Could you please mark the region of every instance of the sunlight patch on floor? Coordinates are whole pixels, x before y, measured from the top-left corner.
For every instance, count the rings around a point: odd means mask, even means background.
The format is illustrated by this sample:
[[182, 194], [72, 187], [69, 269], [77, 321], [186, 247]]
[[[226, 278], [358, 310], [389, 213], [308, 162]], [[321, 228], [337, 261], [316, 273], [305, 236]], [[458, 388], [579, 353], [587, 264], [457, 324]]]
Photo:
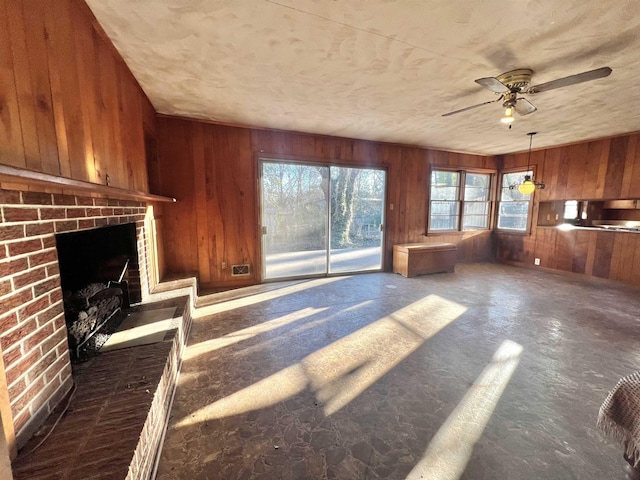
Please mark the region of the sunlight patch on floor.
[[266, 407], [272, 406], [309, 388], [323, 405], [325, 415], [331, 415], [345, 406], [423, 344], [425, 340], [433, 336], [465, 312], [466, 307], [436, 295], [429, 295], [338, 340], [310, 354], [301, 361], [228, 396], [203, 407], [177, 422], [176, 427], [181, 427], [208, 420], [232, 416]]
[[190, 360], [200, 355], [210, 352], [247, 340], [256, 336], [310, 317], [326, 311], [328, 307], [323, 308], [307, 308], [293, 312], [278, 318], [271, 320], [227, 334], [221, 337], [208, 340], [190, 346], [184, 351], [183, 360]]
[[345, 406], [383, 376], [431, 337], [466, 311], [464, 306], [435, 295], [429, 296], [403, 308], [311, 354], [303, 360], [311, 388], [315, 392], [319, 401], [323, 403], [325, 415], [331, 415]]
[[343, 275], [343, 277], [332, 277], [306, 281], [278, 289], [268, 291], [251, 295], [251, 296], [239, 298], [219, 303], [206, 306], [198, 307], [193, 315], [194, 320], [198, 320], [213, 315], [253, 305], [311, 289], [316, 287], [325, 285], [350, 278]]
[[234, 416], [243, 413], [269, 407], [287, 399], [303, 391], [307, 385], [307, 379], [303, 367], [299, 364], [294, 364], [239, 391], [200, 409], [177, 423], [175, 427], [182, 427], [211, 420]]
[[519, 362], [523, 346], [506, 339], [495, 353], [490, 364], [485, 368], [433, 438], [424, 455], [408, 476], [407, 480], [456, 480], [461, 477], [471, 456], [475, 444], [481, 436], [500, 398]]

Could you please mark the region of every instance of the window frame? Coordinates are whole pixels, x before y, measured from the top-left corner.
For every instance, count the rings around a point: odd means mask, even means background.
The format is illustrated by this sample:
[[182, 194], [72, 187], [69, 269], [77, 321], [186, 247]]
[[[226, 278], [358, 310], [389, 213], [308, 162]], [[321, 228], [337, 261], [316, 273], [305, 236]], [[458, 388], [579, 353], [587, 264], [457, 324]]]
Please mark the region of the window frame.
[[[443, 167], [436, 165], [432, 165], [429, 171], [427, 197], [426, 228], [426, 236], [439, 235], [464, 234], [465, 232], [482, 231], [491, 231], [494, 223], [495, 207], [495, 190], [497, 171], [492, 169], [454, 167]], [[432, 203], [431, 194], [433, 173], [438, 171], [447, 172], [454, 172], [459, 174], [458, 197], [455, 201], [459, 206], [459, 211], [456, 229], [439, 230], [432, 230], [431, 223], [431, 217]], [[467, 202], [464, 198], [467, 174], [485, 175], [489, 175], [488, 198], [486, 202], [488, 204], [487, 223], [487, 227], [470, 228], [464, 229], [464, 213], [465, 203], [486, 203], [484, 202]]]
[[503, 228], [499, 228], [500, 213], [500, 209], [502, 202], [502, 192], [505, 187], [503, 183], [505, 175], [510, 174], [521, 174], [522, 178], [529, 172], [531, 172], [532, 178], [535, 178], [535, 166], [529, 166], [529, 170], [524, 167], [516, 167], [500, 170], [500, 178], [498, 188], [496, 192], [496, 207], [494, 223], [494, 230], [502, 234], [523, 235], [531, 235], [535, 191], [529, 195], [526, 224], [526, 228], [523, 230]]

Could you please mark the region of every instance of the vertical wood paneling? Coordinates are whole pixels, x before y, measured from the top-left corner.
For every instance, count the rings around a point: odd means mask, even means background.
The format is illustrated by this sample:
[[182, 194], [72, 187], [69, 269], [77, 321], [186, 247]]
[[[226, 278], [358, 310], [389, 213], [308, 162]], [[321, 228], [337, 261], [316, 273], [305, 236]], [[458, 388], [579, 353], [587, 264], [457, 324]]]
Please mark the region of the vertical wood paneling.
[[58, 148], [60, 155], [60, 175], [67, 177], [85, 180], [89, 180], [84, 163], [85, 157], [84, 139], [85, 133], [81, 123], [81, 113], [79, 92], [80, 88], [77, 75], [76, 56], [76, 51], [72, 35], [73, 26], [64, 2], [47, 2], [44, 7], [46, 28], [49, 33], [47, 43], [48, 48], [49, 68], [51, 77], [53, 104], [55, 115], [56, 132], [58, 140]]
[[627, 149], [629, 145], [629, 137], [619, 137], [611, 140], [606, 172], [604, 192], [603, 194], [604, 198], [620, 198], [622, 193], [623, 178], [624, 174]]
[[[544, 182], [546, 186], [544, 190], [541, 191], [540, 199], [545, 201], [556, 198], [556, 185], [558, 181], [558, 177], [560, 168], [560, 156], [561, 152], [560, 149], [551, 149], [545, 151], [544, 162], [544, 169], [545, 175], [539, 179]], [[511, 158], [505, 156], [505, 167], [508, 168], [515, 162]]]
[[625, 168], [621, 196], [625, 198], [640, 197], [640, 135], [632, 136], [629, 140], [629, 146], [625, 162]]
[[0, 81], [0, 128], [1, 162], [42, 172], [104, 184], [108, 172], [112, 186], [148, 192], [142, 124], [145, 118], [151, 118], [149, 130], [154, 130], [155, 113], [123, 62], [107, 39], [98, 32], [93, 15], [85, 3], [77, 0], [58, 0], [54, 2], [37, 2], [25, 0], [0, 0], [0, 67], [2, 74]]
[[567, 198], [579, 198], [582, 194], [586, 174], [587, 176], [587, 171], [585, 168], [585, 159], [587, 152], [588, 146], [585, 142], [580, 144], [574, 145], [567, 148], [568, 156], [568, 166], [567, 170], [568, 174], [566, 181], [566, 187], [564, 196]]
[[616, 280], [622, 280], [624, 268], [625, 270], [624, 258], [628, 251], [628, 239], [632, 237], [628, 235], [621, 235], [614, 237], [613, 251], [611, 257], [609, 278]]
[[609, 278], [611, 267], [611, 263], [615, 237], [608, 232], [597, 232], [596, 241], [596, 251], [592, 274], [595, 276], [603, 278]]
[[143, 103], [136, 82], [128, 72], [120, 69], [118, 75], [120, 88], [118, 108], [120, 112], [120, 136], [122, 143], [123, 166], [125, 178], [122, 184], [127, 184], [126, 188], [147, 191], [149, 187], [147, 170], [148, 165], [135, 159], [146, 158], [145, 143], [145, 135], [143, 122], [130, 123], [126, 119], [135, 118], [139, 119], [143, 117]]
[[[72, 72], [63, 72], [62, 67], [62, 61], [63, 53], [70, 44], [66, 45], [61, 44], [69, 27], [62, 29], [55, 28], [62, 20], [60, 8], [61, 4], [56, 2], [47, 2], [43, 7], [48, 64], [51, 87], [51, 95], [57, 141], [58, 161], [58, 170], [61, 175], [67, 177], [71, 177], [71, 168], [68, 141], [68, 129], [65, 118], [70, 116], [66, 109], [72, 110], [74, 102], [65, 103], [63, 78], [69, 78], [73, 76]], [[52, 173], [57, 173], [54, 168]]]
[[600, 156], [598, 166], [598, 175], [595, 194], [591, 198], [599, 199], [600, 198], [605, 198], [604, 193], [606, 178], [608, 167], [608, 158], [611, 141], [610, 139], [606, 139], [602, 144], [600, 151]]
[[27, 45], [22, 7], [22, 2], [12, 1], [6, 1], [7, 14], [14, 71], [15, 87], [19, 109], [22, 138], [25, 154], [25, 161], [23, 166], [35, 170], [42, 171], [42, 161], [40, 157], [40, 151], [35, 112], [35, 95], [32, 89], [30, 68], [28, 58]]
[[589, 231], [586, 261], [585, 272], [588, 275], [594, 275], [593, 271], [597, 252], [597, 234], [600, 232], [594, 231]]
[[556, 234], [554, 253], [554, 256], [556, 260], [555, 268], [566, 271], [572, 271], [573, 267], [573, 261], [575, 246], [575, 231], [563, 231], [553, 230]]
[[[168, 273], [198, 270], [201, 282], [214, 286], [226, 286], [257, 283], [260, 279], [260, 250], [257, 158], [261, 156], [279, 159], [291, 159], [345, 165], [385, 168], [387, 172], [387, 205], [394, 204], [385, 213], [385, 267], [390, 271], [393, 245], [399, 243], [450, 241], [457, 244], [460, 261], [490, 260], [493, 252], [492, 232], [425, 237], [429, 175], [431, 163], [456, 167], [495, 168], [495, 158], [434, 151], [366, 141], [278, 131], [257, 130], [201, 124], [195, 121], [159, 117], [158, 144], [160, 169], [163, 187], [161, 194], [175, 196], [180, 200], [191, 189], [191, 199], [164, 207], [165, 250]], [[234, 278], [230, 276], [230, 264], [250, 263], [252, 267], [252, 277]], [[175, 165], [192, 164], [196, 185], [188, 175], [176, 176]], [[189, 248], [197, 252], [197, 258], [190, 258]], [[202, 153], [198, 146], [202, 141], [205, 147]], [[193, 185], [185, 188], [184, 181]], [[179, 221], [181, 215], [188, 220]]]
[[31, 83], [33, 95], [32, 102], [34, 107], [40, 156], [40, 168], [44, 173], [60, 174], [59, 157], [55, 121], [53, 109], [49, 68], [48, 62], [46, 38], [48, 34], [44, 24], [44, 10], [38, 5], [32, 2], [24, 2], [24, 22]]
[[[224, 229], [223, 206], [222, 199], [219, 195], [216, 182], [218, 181], [215, 162], [216, 152], [224, 140], [218, 133], [217, 129], [207, 128], [205, 139], [205, 177], [206, 181], [205, 190], [206, 195], [205, 202], [206, 205], [208, 230], [206, 234], [208, 246], [207, 250], [208, 256], [207, 262], [209, 266], [209, 276], [210, 282], [220, 279], [220, 271], [224, 268], [221, 263], [224, 259]], [[162, 150], [160, 150], [160, 160], [163, 161]], [[254, 270], [258, 269], [256, 260], [254, 264]]]
[[193, 146], [189, 130], [181, 122], [173, 121], [159, 123], [158, 129], [158, 145], [163, 157], [167, 159], [162, 166], [160, 180], [161, 194], [169, 194], [177, 198], [177, 203], [162, 205], [163, 233], [165, 257], [165, 264], [168, 272], [198, 272], [197, 243], [197, 234], [195, 210], [196, 205], [194, 191], [194, 168], [191, 159]]
[[571, 148], [562, 148], [560, 151], [560, 155], [558, 169], [558, 174], [557, 179], [554, 190], [554, 195], [558, 198], [566, 198], [566, 192], [571, 162]]
[[[237, 282], [256, 281], [257, 277], [256, 267], [259, 263], [257, 258], [258, 220], [256, 207], [257, 203], [255, 184], [257, 176], [254, 159], [251, 148], [251, 133], [248, 129], [232, 128], [222, 129], [210, 127], [209, 131], [213, 130], [215, 140], [211, 165], [213, 169], [214, 195], [212, 199], [217, 205], [209, 219], [214, 221], [217, 228], [211, 232], [215, 237], [215, 244], [213, 250], [211, 278], [215, 282]], [[232, 279], [231, 274], [231, 264], [252, 264], [251, 278]]]
[[634, 253], [633, 258], [633, 262], [629, 265], [625, 266], [631, 270], [631, 274], [629, 279], [629, 283], [640, 285], [640, 235], [635, 235], [630, 243], [628, 248], [629, 252], [633, 249]]
[[633, 180], [633, 170], [635, 161], [636, 151], [638, 144], [638, 135], [630, 136], [627, 146], [624, 162], [624, 171], [622, 175], [622, 186], [620, 189], [620, 198], [628, 198], [631, 193], [631, 183]]
[[584, 274], [586, 271], [587, 260], [589, 244], [589, 239], [591, 232], [582, 230], [576, 232], [575, 236], [574, 253], [572, 265], [572, 272], [577, 273]]
[[[574, 198], [584, 199], [589, 198], [597, 198], [598, 182], [598, 176], [600, 160], [603, 144], [602, 142], [589, 142], [586, 146], [586, 151], [582, 161], [583, 168], [584, 173], [582, 177], [582, 186], [581, 190]], [[580, 167], [581, 162], [574, 162]]]
[[72, 36], [75, 49], [79, 91], [78, 92], [82, 99], [80, 103], [82, 128], [84, 143], [84, 164], [76, 168], [84, 170], [86, 178], [92, 182], [98, 182], [95, 159], [102, 156], [102, 144], [94, 140], [98, 130], [94, 131], [92, 116], [95, 103], [95, 91], [93, 85], [92, 76], [95, 71], [94, 59], [91, 49], [92, 45], [89, 25], [85, 22], [81, 11], [68, 4], [67, 11], [72, 23], [77, 27], [73, 29]]
[[198, 265], [199, 279], [204, 283], [211, 283], [211, 277], [209, 255], [209, 245], [208, 238], [209, 232], [207, 214], [208, 212], [206, 202], [206, 180], [205, 141], [203, 133], [203, 125], [195, 125], [192, 132], [193, 152], [194, 178], [194, 185], [197, 241], [198, 247]]
[[8, 13], [6, 4], [7, 0], [0, 0], [0, 153], [3, 163], [14, 166], [25, 167], [25, 155], [21, 132], [19, 111], [10, 38]]

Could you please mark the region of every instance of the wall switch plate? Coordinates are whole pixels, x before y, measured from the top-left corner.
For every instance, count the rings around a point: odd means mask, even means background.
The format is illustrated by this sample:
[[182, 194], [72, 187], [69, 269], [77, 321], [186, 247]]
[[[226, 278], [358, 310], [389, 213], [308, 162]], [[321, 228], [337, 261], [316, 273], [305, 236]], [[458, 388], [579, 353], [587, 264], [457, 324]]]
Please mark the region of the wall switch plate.
[[539, 266], [540, 264], [540, 258], [535, 258], [534, 261], [534, 265]]

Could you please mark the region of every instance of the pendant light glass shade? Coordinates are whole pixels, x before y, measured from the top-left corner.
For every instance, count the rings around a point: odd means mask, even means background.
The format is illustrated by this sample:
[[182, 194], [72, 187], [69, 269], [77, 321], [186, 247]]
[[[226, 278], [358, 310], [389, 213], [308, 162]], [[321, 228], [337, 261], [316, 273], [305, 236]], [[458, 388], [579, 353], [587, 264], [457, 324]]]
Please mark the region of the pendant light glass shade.
[[518, 191], [521, 193], [525, 195], [529, 195], [533, 193], [536, 189], [536, 184], [530, 179], [525, 179], [522, 183], [518, 185]]

